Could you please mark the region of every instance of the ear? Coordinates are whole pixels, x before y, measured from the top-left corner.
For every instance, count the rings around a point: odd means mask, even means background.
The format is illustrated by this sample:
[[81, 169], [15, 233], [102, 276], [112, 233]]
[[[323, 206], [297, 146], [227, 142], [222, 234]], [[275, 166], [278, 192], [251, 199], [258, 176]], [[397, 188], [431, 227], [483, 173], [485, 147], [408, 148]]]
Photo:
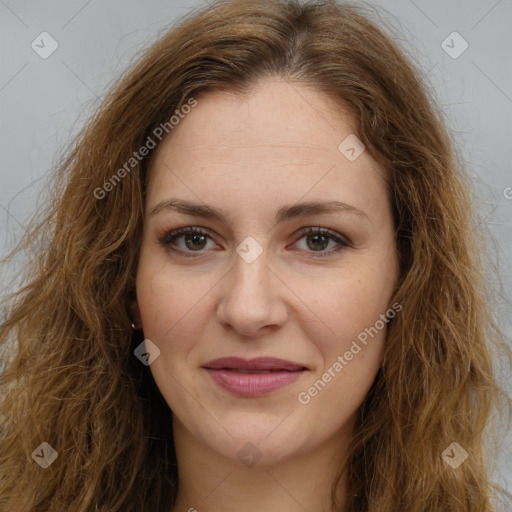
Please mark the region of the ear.
[[134, 300], [130, 305], [130, 310], [132, 319], [136, 326], [141, 326], [141, 318], [140, 311], [137, 300]]

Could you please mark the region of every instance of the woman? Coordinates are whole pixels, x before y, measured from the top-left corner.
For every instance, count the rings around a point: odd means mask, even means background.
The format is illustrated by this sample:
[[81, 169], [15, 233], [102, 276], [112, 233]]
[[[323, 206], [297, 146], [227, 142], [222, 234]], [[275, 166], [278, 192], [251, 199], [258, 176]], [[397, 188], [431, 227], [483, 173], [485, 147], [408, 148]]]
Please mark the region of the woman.
[[59, 169], [56, 192], [43, 219], [26, 239], [26, 245], [48, 242], [25, 287], [13, 298], [1, 331], [2, 344], [17, 341], [19, 349], [2, 374], [4, 425], [0, 448], [2, 458], [0, 504], [4, 510], [44, 511], [264, 511], [422, 512], [494, 510], [484, 429], [499, 400], [508, 403], [493, 374], [491, 344], [505, 348], [487, 303], [467, 184], [442, 121], [411, 63], [390, 39], [355, 7], [335, 4], [233, 0], [195, 13], [155, 44], [115, 87]]

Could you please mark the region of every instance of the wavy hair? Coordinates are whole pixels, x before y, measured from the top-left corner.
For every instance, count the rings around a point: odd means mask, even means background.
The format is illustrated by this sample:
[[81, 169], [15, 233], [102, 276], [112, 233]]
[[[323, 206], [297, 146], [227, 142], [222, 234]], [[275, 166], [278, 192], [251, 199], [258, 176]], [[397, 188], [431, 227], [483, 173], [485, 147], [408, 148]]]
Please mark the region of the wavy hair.
[[[20, 288], [4, 301], [0, 340], [5, 362], [0, 409], [5, 417], [0, 434], [0, 508], [5, 511], [98, 512], [171, 510], [177, 493], [177, 466], [172, 433], [172, 412], [159, 392], [149, 370], [132, 353], [144, 336], [132, 330], [129, 306], [135, 296], [135, 274], [140, 246], [146, 187], [152, 152], [141, 158], [100, 199], [98, 194], [155, 130], [192, 99], [217, 89], [246, 95], [261, 77], [273, 76], [322, 92], [352, 110], [358, 121], [357, 134], [373, 157], [387, 170], [400, 259], [400, 280], [393, 299], [404, 307], [389, 326], [382, 366], [360, 410], [348, 459], [349, 493], [343, 505], [334, 496], [342, 471], [332, 486], [332, 509], [350, 512], [486, 512], [494, 510], [495, 485], [491, 484], [489, 458], [493, 412], [510, 401], [497, 383], [496, 350], [506, 350], [506, 341], [494, 318], [485, 272], [484, 233], [476, 213], [470, 180], [420, 71], [366, 10], [357, 5], [270, 0], [230, 0], [191, 13], [144, 51], [114, 86], [66, 152], [54, 174], [50, 194], [15, 251], [27, 249], [39, 255], [28, 264]], [[40, 442], [48, 442], [59, 454], [52, 466], [43, 470], [30, 456]], [[456, 470], [444, 462], [442, 452], [455, 441], [470, 455]]]

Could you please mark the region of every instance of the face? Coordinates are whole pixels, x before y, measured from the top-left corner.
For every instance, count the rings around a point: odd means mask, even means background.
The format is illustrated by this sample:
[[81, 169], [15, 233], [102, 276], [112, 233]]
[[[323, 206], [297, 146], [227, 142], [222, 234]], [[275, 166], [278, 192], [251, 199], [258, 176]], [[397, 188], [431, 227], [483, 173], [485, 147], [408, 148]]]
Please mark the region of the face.
[[[227, 458], [236, 460], [238, 451], [249, 442], [257, 446], [262, 456], [261, 463], [272, 463], [317, 449], [349, 431], [358, 408], [373, 382], [382, 359], [386, 333], [384, 318], [397, 281], [398, 265], [391, 208], [383, 171], [365, 150], [361, 155], [352, 137], [339, 149], [339, 144], [356, 131], [354, 118], [319, 92], [271, 78], [260, 81], [245, 100], [225, 92], [208, 92], [155, 151], [147, 190], [143, 236], [136, 279], [137, 301], [133, 308], [146, 336], [161, 352], [150, 365], [151, 373], [174, 415], [176, 432]], [[224, 357], [255, 358], [279, 358], [297, 366], [261, 359], [261, 365], [243, 369], [240, 361], [210, 362]], [[338, 208], [329, 210], [329, 202], [337, 202]]]

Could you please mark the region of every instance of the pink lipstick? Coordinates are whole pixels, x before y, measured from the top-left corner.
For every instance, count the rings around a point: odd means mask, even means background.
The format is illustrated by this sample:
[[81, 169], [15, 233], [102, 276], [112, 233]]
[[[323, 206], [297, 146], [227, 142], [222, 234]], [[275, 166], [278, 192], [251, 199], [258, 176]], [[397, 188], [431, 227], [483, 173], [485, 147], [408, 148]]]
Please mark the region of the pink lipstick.
[[207, 362], [202, 366], [209, 374], [215, 383], [224, 389], [238, 396], [253, 397], [264, 395], [285, 387], [298, 379], [308, 370], [305, 366], [285, 360], [271, 357], [263, 357], [247, 360], [237, 357], [225, 357]]

